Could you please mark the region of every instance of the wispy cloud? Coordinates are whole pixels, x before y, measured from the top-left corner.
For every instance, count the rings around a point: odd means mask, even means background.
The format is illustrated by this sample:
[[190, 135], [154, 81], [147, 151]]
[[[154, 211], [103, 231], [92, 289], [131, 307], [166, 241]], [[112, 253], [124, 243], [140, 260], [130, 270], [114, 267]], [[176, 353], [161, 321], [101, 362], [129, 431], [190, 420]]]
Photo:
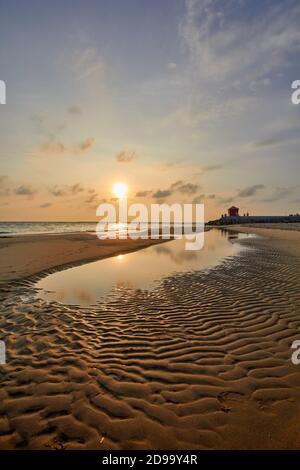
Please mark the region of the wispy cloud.
[[69, 152], [69, 148], [68, 145], [60, 141], [58, 141], [53, 138], [53, 139], [43, 143], [40, 147], [38, 153], [40, 153], [44, 155], [60, 155], [65, 154]]
[[207, 165], [202, 167], [203, 172], [210, 172], [218, 170], [223, 168], [223, 165], [221, 164], [213, 164], [211, 165]]
[[73, 196], [86, 191], [84, 187], [79, 183], [76, 183], [72, 185], [65, 185], [61, 186], [57, 185], [48, 188], [49, 193], [56, 197]]
[[100, 56], [99, 52], [96, 47], [91, 47], [90, 46], [83, 48], [79, 48], [74, 51], [72, 55], [71, 64], [71, 68], [75, 75], [79, 79], [85, 79], [89, 78], [93, 76], [97, 76], [103, 69], [103, 62]]
[[236, 196], [237, 197], [250, 197], [254, 195], [260, 190], [264, 188], [264, 185], [260, 184], [256, 184], [256, 185], [249, 186], [241, 190], [239, 190]]
[[135, 197], [147, 197], [151, 195], [152, 193], [152, 191], [150, 190], [143, 190], [136, 192]]
[[198, 204], [203, 203], [203, 202], [205, 198], [205, 194], [200, 194], [196, 196], [195, 196], [193, 200], [192, 201], [193, 204]]
[[70, 145], [60, 140], [55, 137], [48, 138], [48, 140], [41, 144], [37, 151], [32, 154], [35, 157], [56, 157], [68, 155], [70, 156], [75, 155], [83, 155], [90, 151], [95, 144], [95, 140], [93, 137], [89, 137], [82, 141], [72, 145]]
[[287, 143], [295, 141], [295, 142], [300, 140], [300, 127], [298, 126], [292, 126], [288, 128], [285, 128], [279, 131], [274, 135], [266, 139], [255, 142], [253, 145], [258, 148], [271, 147], [277, 147]]
[[200, 188], [199, 184], [192, 183], [188, 182], [184, 182], [183, 180], [179, 180], [172, 183], [169, 187], [165, 189], [147, 190], [141, 190], [136, 193], [136, 197], [148, 197], [150, 196], [155, 199], [164, 199], [169, 197], [179, 192], [182, 195], [186, 195], [190, 196], [196, 194]]
[[71, 194], [75, 195], [84, 191], [84, 188], [78, 183], [75, 184], [67, 187], [68, 190]]
[[136, 153], [135, 151], [121, 150], [116, 156], [116, 161], [120, 163], [128, 163], [133, 161], [136, 157]]
[[300, 7], [299, 2], [292, 0], [273, 4], [262, 0], [260, 7], [261, 15], [255, 14], [255, 8], [251, 9], [251, 3], [247, 5], [239, 0], [234, 0], [226, 2], [217, 0], [186, 0], [186, 14], [181, 26], [180, 31], [190, 55], [191, 62], [195, 70], [200, 74], [215, 81], [221, 81], [228, 78], [248, 84], [269, 74], [300, 47], [300, 32], [299, 28], [300, 14]]
[[253, 2], [245, 2], [238, 0], [223, 1], [219, 0], [185, 0], [186, 12], [180, 24], [179, 31], [187, 57], [187, 65], [184, 79], [186, 84], [186, 97], [170, 117], [187, 126], [195, 126], [202, 122], [211, 122], [221, 118], [239, 114], [257, 105], [259, 92], [270, 88], [274, 75], [291, 63], [297, 63], [297, 56], [300, 46], [300, 6], [299, 1], [273, 2], [262, 0], [259, 5], [259, 15]]
[[273, 202], [278, 201], [289, 196], [294, 193], [295, 189], [295, 187], [277, 187], [270, 196], [265, 198], [260, 201], [264, 202]]
[[31, 197], [35, 195], [37, 191], [37, 190], [33, 188], [30, 184], [22, 184], [14, 189], [15, 194], [21, 196], [27, 196]]
[[199, 185], [197, 184], [189, 183], [185, 183], [181, 180], [179, 180], [171, 185], [171, 190], [174, 191], [172, 192], [177, 191], [183, 194], [194, 194], [198, 191], [199, 187]]
[[172, 191], [168, 189], [166, 190], [161, 190], [159, 189], [153, 193], [153, 198], [158, 199], [160, 199], [168, 197], [172, 195]]
[[73, 150], [75, 154], [81, 154], [85, 153], [91, 149], [95, 142], [95, 139], [91, 137], [90, 137], [79, 143], [74, 146]]
[[72, 105], [67, 108], [67, 113], [71, 115], [78, 116], [82, 114], [82, 109], [77, 105]]
[[95, 204], [95, 203], [98, 198], [98, 194], [96, 192], [92, 192], [84, 201], [85, 204], [90, 205]]
[[49, 188], [49, 193], [56, 197], [61, 197], [67, 194], [65, 189], [60, 187], [56, 185], [56, 186]]

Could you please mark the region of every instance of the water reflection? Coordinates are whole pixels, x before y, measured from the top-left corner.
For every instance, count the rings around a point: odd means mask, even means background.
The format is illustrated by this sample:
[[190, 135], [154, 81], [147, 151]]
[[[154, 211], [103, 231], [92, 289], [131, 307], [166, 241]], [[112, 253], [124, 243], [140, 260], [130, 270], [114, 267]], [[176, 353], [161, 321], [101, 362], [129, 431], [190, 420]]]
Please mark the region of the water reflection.
[[185, 239], [172, 241], [157, 245], [132, 253], [119, 255], [114, 257], [61, 271], [48, 276], [38, 282], [36, 286], [39, 290], [38, 296], [49, 301], [55, 300], [62, 303], [86, 306], [94, 304], [109, 293], [124, 289], [146, 289], [150, 290], [162, 279], [173, 274], [201, 270], [213, 267], [229, 256], [236, 255], [243, 247], [238, 243], [232, 243], [235, 239], [247, 237], [247, 234], [239, 234], [219, 229], [213, 229], [205, 233], [204, 249], [197, 251], [185, 251]]

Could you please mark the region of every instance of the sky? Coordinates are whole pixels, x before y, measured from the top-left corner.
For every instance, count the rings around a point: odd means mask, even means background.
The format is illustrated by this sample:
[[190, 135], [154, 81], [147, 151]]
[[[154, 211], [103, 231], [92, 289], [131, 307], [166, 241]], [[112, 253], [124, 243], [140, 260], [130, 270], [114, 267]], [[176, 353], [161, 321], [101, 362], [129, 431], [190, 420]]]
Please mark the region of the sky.
[[240, 206], [240, 212], [261, 215], [300, 213], [299, 161], [300, 139], [300, 106], [291, 102], [291, 82], [300, 79], [300, 4], [298, 0], [63, 0], [0, 0], [0, 79], [6, 82], [6, 105], [0, 105], [0, 220], [96, 220], [96, 208], [102, 201], [111, 201], [113, 184], [120, 180], [129, 186], [129, 202], [156, 203], [205, 203], [205, 220], [217, 218], [232, 204]]

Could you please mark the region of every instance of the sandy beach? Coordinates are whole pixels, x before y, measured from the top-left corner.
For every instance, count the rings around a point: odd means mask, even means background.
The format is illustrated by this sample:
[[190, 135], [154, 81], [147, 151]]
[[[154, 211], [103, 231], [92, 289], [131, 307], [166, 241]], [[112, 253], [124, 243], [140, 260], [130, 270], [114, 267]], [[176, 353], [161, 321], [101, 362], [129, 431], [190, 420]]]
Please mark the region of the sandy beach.
[[0, 265], [0, 284], [5, 282], [19, 280], [43, 272], [49, 272], [53, 269], [55, 270], [113, 256], [141, 249], [156, 243], [161, 243], [161, 240], [149, 240], [114, 239], [100, 240], [92, 233], [74, 233], [68, 234], [41, 234], [25, 235], [10, 237], [4, 237], [0, 238], [0, 248], [1, 252]]
[[254, 224], [245, 226], [241, 225], [226, 227], [229, 229], [236, 232], [245, 232], [254, 234], [263, 238], [260, 241], [261, 246], [272, 247], [277, 248], [278, 250], [287, 252], [298, 257], [300, 256], [300, 224], [280, 224]]
[[0, 366], [0, 449], [263, 449], [300, 449], [300, 367], [291, 363], [291, 343], [300, 338], [300, 231], [275, 228], [242, 226], [229, 229], [254, 233], [260, 237], [236, 241], [249, 248], [210, 270], [194, 272], [167, 278], [154, 291], [124, 291], [89, 309], [44, 301], [34, 296], [33, 284], [40, 274], [89, 261], [144, 248], [153, 242], [145, 240], [134, 242], [130, 240], [100, 242], [90, 234], [22, 236], [0, 239], [1, 321], [1, 337], [7, 344], [7, 364]]
[[242, 465], [262, 456], [261, 450], [300, 450], [300, 151], [299, 130], [300, 106], [300, 0], [169, 0], [165, 1], [129, 0], [0, 1], [1, 68], [0, 79], [0, 343], [0, 456], [24, 465], [24, 459], [49, 463], [50, 459], [85, 465], [124, 465], [136, 470], [143, 465], [211, 465], [213, 460], [242, 458]]

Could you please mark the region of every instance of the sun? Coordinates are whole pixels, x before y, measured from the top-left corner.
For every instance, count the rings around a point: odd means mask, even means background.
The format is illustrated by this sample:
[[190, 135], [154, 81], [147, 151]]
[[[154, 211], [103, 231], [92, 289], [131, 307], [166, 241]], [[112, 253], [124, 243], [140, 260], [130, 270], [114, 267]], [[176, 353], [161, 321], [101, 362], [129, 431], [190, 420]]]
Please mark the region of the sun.
[[116, 198], [125, 198], [128, 192], [128, 187], [125, 183], [121, 182], [118, 182], [113, 185], [113, 192]]

